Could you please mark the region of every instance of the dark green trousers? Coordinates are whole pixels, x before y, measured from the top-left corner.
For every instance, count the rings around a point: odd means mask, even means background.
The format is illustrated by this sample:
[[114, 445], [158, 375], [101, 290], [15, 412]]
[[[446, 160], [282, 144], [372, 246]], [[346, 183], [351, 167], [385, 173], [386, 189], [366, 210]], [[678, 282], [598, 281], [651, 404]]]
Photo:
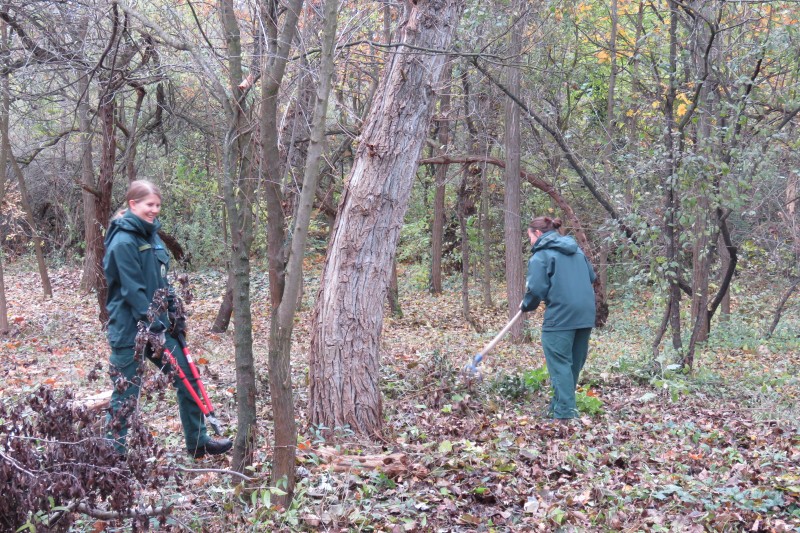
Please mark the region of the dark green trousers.
[[[125, 440], [128, 430], [128, 421], [126, 416], [116, 414], [126, 406], [130, 406], [139, 399], [141, 375], [138, 371], [139, 364], [134, 358], [134, 347], [113, 349], [110, 360], [113, 370], [111, 374], [114, 382], [114, 389], [111, 399], [111, 412], [108, 417], [109, 426], [108, 437], [114, 439], [117, 452], [125, 453]], [[205, 424], [204, 416], [183, 382], [175, 372], [173, 384], [177, 392], [177, 399], [187, 450], [193, 450], [209, 441]], [[192, 376], [185, 356], [177, 340], [167, 333], [165, 347], [171, 352], [189, 380], [195, 391], [199, 391], [196, 381]], [[171, 371], [165, 354], [160, 360], [153, 357], [153, 353], [148, 345], [146, 357], [163, 372]]]
[[575, 395], [579, 376], [587, 357], [591, 328], [584, 328], [575, 330], [549, 331], [542, 331], [541, 339], [551, 383], [553, 395], [550, 406], [550, 415], [556, 418], [565, 419], [578, 417]]

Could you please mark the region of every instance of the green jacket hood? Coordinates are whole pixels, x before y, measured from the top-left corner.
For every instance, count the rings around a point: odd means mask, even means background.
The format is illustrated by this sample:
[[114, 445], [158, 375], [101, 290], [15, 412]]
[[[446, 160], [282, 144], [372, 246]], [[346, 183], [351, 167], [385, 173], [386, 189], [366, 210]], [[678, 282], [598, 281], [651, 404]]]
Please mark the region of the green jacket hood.
[[156, 219], [152, 224], [146, 221], [133, 214], [130, 210], [126, 210], [123, 215], [111, 221], [105, 236], [104, 243], [107, 249], [114, 236], [119, 232], [124, 231], [136, 234], [147, 240], [161, 228], [161, 223]]
[[563, 236], [555, 231], [550, 231], [541, 236], [533, 245], [531, 252], [535, 253], [541, 250], [552, 250], [557, 251], [565, 255], [574, 255], [578, 249], [578, 245], [574, 238], [567, 236]]

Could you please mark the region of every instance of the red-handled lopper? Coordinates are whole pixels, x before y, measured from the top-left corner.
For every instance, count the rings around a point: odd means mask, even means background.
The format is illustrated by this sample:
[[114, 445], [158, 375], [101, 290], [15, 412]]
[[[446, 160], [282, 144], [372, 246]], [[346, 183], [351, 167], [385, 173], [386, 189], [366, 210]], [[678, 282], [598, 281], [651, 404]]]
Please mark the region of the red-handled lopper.
[[200, 409], [206, 420], [212, 427], [216, 435], [222, 435], [222, 426], [218, 419], [214, 416], [214, 409], [211, 403], [199, 374], [197, 367], [192, 358], [185, 340], [185, 337], [181, 334], [176, 337], [187, 360], [192, 376], [196, 381], [200, 394], [197, 393], [183, 370], [180, 366], [171, 352], [165, 348], [164, 353], [168, 358], [170, 365], [175, 369], [178, 376], [182, 381], [193, 399]]

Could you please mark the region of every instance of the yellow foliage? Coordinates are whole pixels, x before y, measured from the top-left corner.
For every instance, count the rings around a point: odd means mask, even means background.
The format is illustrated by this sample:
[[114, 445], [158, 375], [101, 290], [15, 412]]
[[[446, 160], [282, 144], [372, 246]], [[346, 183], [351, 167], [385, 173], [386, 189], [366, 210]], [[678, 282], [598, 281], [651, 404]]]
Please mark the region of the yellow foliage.
[[685, 103], [681, 103], [678, 107], [677, 111], [677, 115], [679, 116], [683, 116], [686, 112], [687, 110], [687, 106]]
[[605, 50], [600, 50], [595, 54], [601, 64], [602, 63], [608, 62], [610, 61], [610, 57], [609, 53]]

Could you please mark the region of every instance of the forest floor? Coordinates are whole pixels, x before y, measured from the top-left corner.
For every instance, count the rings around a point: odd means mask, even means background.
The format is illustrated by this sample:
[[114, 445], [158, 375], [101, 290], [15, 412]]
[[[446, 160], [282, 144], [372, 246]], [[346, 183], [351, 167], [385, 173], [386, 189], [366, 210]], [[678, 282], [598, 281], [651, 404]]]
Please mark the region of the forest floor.
[[[739, 299], [732, 321], [716, 326], [708, 345], [698, 351], [694, 372], [688, 376], [668, 367], [654, 373], [650, 343], [662, 308], [648, 294], [612, 298], [609, 326], [595, 331], [579, 397], [582, 416], [569, 424], [558, 423], [543, 417], [550, 392], [537, 333], [542, 311], [533, 314], [528, 324], [533, 339], [520, 344], [503, 341], [481, 367], [482, 381], [465, 384], [458, 371], [503, 327], [507, 314], [500, 309], [472, 308], [480, 334], [462, 319], [458, 285], [439, 297], [421, 291], [401, 290], [402, 318], [385, 318], [381, 358], [385, 424], [382, 442], [360, 440], [343, 428], [334, 442], [326, 442], [306, 423], [309, 322], [314, 291], [308, 290], [296, 324], [292, 360], [300, 452], [296, 497], [289, 511], [275, 509], [267, 483], [272, 437], [267, 368], [268, 304], [266, 274], [253, 276], [252, 291], [259, 392], [259, 447], [251, 474], [265, 480], [257, 490], [246, 490], [231, 476], [214, 472], [184, 472], [182, 487], [157, 496], [177, 503], [167, 523], [182, 531], [800, 531], [800, 381], [797, 313], [789, 314], [775, 336], [767, 342], [758, 333], [767, 317], [761, 298]], [[108, 347], [98, 323], [94, 296], [79, 293], [79, 271], [65, 267], [51, 272], [55, 298], [43, 301], [37, 275], [23, 263], [7, 265], [5, 277], [13, 333], [0, 341], [0, 387], [3, 403], [14, 403], [43, 385], [58, 389], [71, 388], [81, 397], [109, 390], [108, 376], [92, 382], [87, 378], [98, 361], [107, 366]], [[235, 430], [235, 384], [232, 333], [208, 334], [226, 281], [221, 274], [191, 273], [194, 294], [189, 341], [220, 418], [231, 433]], [[168, 453], [162, 458], [187, 468], [229, 468], [229, 456], [194, 460], [185, 455], [173, 394], [144, 407], [146, 425]], [[391, 469], [338, 468], [349, 455], [393, 458]], [[125, 531], [131, 526], [81, 516], [74, 525], [77, 531]]]

